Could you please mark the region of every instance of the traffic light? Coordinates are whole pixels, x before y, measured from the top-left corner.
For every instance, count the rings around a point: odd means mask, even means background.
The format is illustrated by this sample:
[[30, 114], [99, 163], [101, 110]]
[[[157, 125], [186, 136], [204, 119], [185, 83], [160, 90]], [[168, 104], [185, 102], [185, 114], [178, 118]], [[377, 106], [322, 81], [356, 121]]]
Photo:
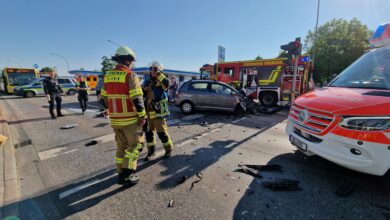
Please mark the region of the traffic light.
[[297, 57], [301, 54], [301, 49], [302, 47], [301, 42], [301, 38], [296, 38], [295, 41], [290, 42], [287, 44], [281, 46], [280, 48], [285, 51], [287, 51], [287, 54], [288, 58]]

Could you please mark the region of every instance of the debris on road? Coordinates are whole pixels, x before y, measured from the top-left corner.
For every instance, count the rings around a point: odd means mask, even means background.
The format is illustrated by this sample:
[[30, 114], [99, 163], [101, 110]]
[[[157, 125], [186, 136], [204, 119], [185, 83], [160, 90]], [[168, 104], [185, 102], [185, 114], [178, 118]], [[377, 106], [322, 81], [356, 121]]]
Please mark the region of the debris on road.
[[260, 165], [241, 164], [238, 164], [238, 167], [245, 167], [253, 169], [260, 171], [282, 171], [282, 166], [278, 164], [274, 164]]
[[284, 179], [280, 179], [282, 180], [269, 181], [263, 182], [262, 185], [263, 187], [268, 188], [274, 191], [298, 191], [303, 189], [297, 185], [301, 182], [297, 180]]
[[90, 141], [83, 146], [87, 146], [86, 147], [98, 144], [98, 141], [94, 140], [92, 140]]
[[73, 128], [78, 126], [78, 124], [68, 124], [59, 128], [62, 129], [68, 129]]
[[110, 124], [108, 123], [100, 123], [94, 126], [95, 127], [104, 127]]
[[238, 172], [246, 174], [252, 176], [256, 178], [262, 178], [262, 177], [259, 173], [255, 171], [250, 169], [251, 168], [239, 168], [237, 169], [233, 172]]
[[203, 173], [202, 172], [198, 172], [196, 175], [199, 179], [192, 182], [191, 186], [189, 190], [190, 192], [192, 190], [196, 183], [199, 183], [203, 178]]
[[15, 148], [24, 147], [32, 144], [32, 143], [31, 139], [27, 139], [29, 140], [23, 141], [14, 145]]
[[337, 196], [342, 197], [346, 197], [350, 195], [354, 192], [355, 188], [356, 187], [352, 184], [348, 183], [343, 183], [342, 185], [338, 187], [335, 193]]
[[8, 139], [6, 136], [2, 135], [0, 135], [0, 144], [4, 142]]
[[170, 208], [174, 207], [174, 202], [175, 204], [174, 200], [170, 200], [168, 204], [169, 209]]
[[206, 120], [205, 122], [201, 122], [200, 125], [204, 127], [207, 127], [208, 126], [208, 122]]
[[178, 186], [179, 184], [183, 184], [188, 178], [188, 177], [184, 175], [185, 176], [183, 176], [179, 179], [177, 181]]

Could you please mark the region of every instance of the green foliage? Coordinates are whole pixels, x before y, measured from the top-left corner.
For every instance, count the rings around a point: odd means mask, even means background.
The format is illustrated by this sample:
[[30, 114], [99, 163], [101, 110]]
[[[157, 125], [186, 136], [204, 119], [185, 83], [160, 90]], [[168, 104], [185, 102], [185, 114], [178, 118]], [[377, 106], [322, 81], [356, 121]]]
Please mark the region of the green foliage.
[[288, 57], [288, 53], [285, 51], [281, 50], [279, 53], [279, 55], [275, 58], [283, 58]]
[[[333, 74], [338, 74], [358, 58], [369, 48], [368, 41], [373, 32], [365, 25], [361, 23], [358, 19], [354, 18], [352, 20], [348, 21], [344, 19], [334, 19], [322, 25], [318, 28], [317, 45], [315, 55], [315, 66], [314, 79], [317, 81], [328, 81]], [[315, 30], [309, 31], [306, 37], [304, 48], [312, 58], [313, 53], [313, 47], [315, 35]]]
[[50, 67], [44, 67], [39, 71], [45, 73], [53, 72], [54, 69]]
[[255, 60], [259, 60], [263, 59], [263, 56], [262, 58], [259, 54], [255, 59]]
[[114, 68], [116, 64], [116, 62], [110, 59], [106, 56], [103, 56], [102, 59], [103, 60], [101, 64], [102, 66], [101, 72], [102, 71], [104, 74], [107, 70], [108, 71]]

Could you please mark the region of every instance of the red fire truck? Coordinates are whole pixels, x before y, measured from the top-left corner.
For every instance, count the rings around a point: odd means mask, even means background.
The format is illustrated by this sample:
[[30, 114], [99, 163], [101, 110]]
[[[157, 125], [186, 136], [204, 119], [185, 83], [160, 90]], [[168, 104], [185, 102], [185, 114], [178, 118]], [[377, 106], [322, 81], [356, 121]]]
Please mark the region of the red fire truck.
[[[278, 101], [289, 101], [292, 89], [294, 66], [294, 59], [280, 58], [273, 59], [268, 59], [241, 61], [229, 62], [221, 62], [213, 65], [207, 64], [203, 65], [200, 69], [201, 78], [206, 79], [208, 78], [227, 83], [240, 88], [244, 88], [251, 97], [257, 99], [265, 106], [272, 106], [276, 105]], [[298, 72], [296, 80], [296, 95], [302, 94], [308, 91], [309, 65], [310, 67], [309, 57], [305, 56], [300, 56], [298, 64]]]

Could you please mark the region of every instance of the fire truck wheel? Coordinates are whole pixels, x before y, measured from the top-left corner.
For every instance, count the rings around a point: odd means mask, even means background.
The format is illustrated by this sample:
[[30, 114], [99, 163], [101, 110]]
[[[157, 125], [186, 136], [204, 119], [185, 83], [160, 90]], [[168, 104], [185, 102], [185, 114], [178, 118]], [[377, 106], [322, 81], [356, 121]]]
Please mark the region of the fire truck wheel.
[[180, 108], [182, 112], [186, 114], [190, 114], [194, 112], [194, 108], [195, 108], [192, 102], [188, 101], [185, 101], [181, 103]]
[[276, 105], [278, 100], [277, 97], [277, 93], [271, 92], [264, 92], [259, 95], [259, 100], [261, 103], [261, 105], [268, 107], [274, 106]]

